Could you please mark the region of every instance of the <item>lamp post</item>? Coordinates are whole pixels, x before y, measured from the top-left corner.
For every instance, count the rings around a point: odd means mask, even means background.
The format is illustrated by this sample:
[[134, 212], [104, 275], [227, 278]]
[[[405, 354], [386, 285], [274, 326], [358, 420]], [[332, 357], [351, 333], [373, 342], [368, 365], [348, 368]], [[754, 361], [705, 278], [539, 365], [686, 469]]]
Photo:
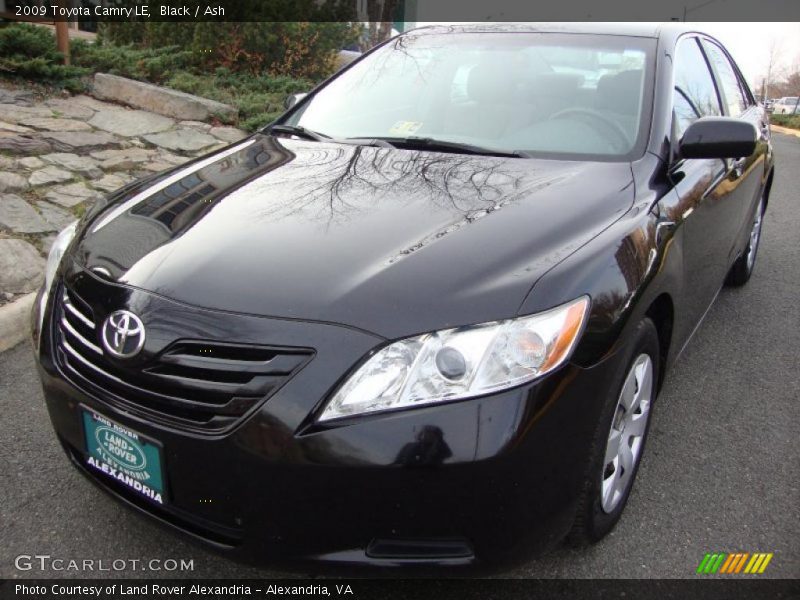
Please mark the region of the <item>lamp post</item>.
[[684, 4], [683, 17], [683, 22], [686, 22], [687, 14], [693, 12], [702, 8], [717, 1], [718, 0], [706, 0], [708, 1], [689, 7]]

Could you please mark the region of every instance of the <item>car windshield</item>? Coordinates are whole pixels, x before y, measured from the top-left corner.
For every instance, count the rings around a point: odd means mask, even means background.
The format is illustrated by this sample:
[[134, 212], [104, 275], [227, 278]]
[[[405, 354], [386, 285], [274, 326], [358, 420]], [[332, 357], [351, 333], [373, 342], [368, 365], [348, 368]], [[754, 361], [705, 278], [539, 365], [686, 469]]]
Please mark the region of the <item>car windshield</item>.
[[335, 138], [381, 138], [393, 144], [420, 140], [461, 144], [480, 149], [569, 158], [627, 159], [641, 146], [649, 114], [647, 85], [655, 42], [651, 39], [620, 36], [550, 33], [424, 32], [398, 37], [340, 74], [303, 102], [284, 123]]

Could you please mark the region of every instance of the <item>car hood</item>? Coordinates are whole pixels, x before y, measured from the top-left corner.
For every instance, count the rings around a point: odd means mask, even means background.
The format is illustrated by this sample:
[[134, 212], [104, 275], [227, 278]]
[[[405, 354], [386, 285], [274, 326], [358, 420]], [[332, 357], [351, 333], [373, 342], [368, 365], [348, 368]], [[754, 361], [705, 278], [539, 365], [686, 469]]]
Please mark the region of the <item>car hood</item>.
[[532, 285], [543, 273], [600, 232], [630, 208], [634, 196], [629, 163], [578, 162], [493, 157], [282, 139], [259, 134], [129, 191], [95, 213], [85, 227], [72, 255], [80, 265], [100, 276], [196, 306], [275, 317], [330, 322], [356, 327], [390, 338], [448, 327], [515, 316]]

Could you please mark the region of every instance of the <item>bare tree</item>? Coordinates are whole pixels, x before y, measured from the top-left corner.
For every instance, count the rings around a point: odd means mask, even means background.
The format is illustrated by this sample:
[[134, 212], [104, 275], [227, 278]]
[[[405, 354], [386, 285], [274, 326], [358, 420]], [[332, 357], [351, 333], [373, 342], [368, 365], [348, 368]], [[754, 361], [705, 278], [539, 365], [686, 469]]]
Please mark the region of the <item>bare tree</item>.
[[770, 89], [772, 97], [777, 98], [788, 96], [800, 96], [800, 56], [797, 56], [790, 67], [784, 66], [775, 69]]
[[765, 101], [769, 96], [769, 92], [776, 74], [777, 65], [781, 57], [781, 52], [782, 40], [776, 38], [771, 41], [768, 51], [766, 75], [764, 80], [762, 92], [762, 97]]

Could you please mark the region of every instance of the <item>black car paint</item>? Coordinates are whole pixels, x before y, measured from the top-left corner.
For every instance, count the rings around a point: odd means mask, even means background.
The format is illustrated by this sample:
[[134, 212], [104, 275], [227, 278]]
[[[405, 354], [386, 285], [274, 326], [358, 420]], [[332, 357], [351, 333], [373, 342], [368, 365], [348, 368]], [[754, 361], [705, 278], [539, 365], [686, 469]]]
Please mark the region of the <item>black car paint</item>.
[[[540, 275], [626, 213], [633, 202], [632, 176], [626, 163], [580, 163], [539, 159], [526, 160], [358, 146], [285, 139], [256, 134], [223, 159], [183, 177], [160, 192], [139, 201], [125, 201], [124, 212], [109, 220], [103, 212], [85, 233], [73, 259], [90, 270], [104, 269], [114, 281], [199, 306], [249, 314], [345, 324], [389, 338], [516, 316], [521, 300]], [[187, 180], [208, 192], [191, 199], [191, 204], [167, 228], [158, 219], [158, 208], [169, 191], [188, 187]], [[251, 294], [230, 295], [246, 279]]]
[[[659, 35], [648, 150], [633, 162], [578, 163], [479, 157], [299, 141], [259, 134], [240, 144], [228, 176], [208, 173], [218, 187], [190, 209], [177, 229], [120, 243], [134, 219], [128, 211], [97, 233], [91, 230], [109, 212], [147, 186], [135, 186], [87, 214], [60, 275], [68, 285], [87, 285], [98, 313], [129, 306], [153, 329], [140, 360], [145, 362], [179, 337], [314, 347], [314, 360], [232, 431], [220, 435], [184, 430], [71, 384], [53, 363], [52, 328], [44, 330], [38, 357], [48, 409], [58, 436], [79, 467], [83, 443], [77, 408], [81, 403], [164, 443], [172, 504], [156, 509], [90, 474], [91, 479], [127, 502], [243, 561], [305, 560], [381, 565], [489, 565], [518, 559], [556, 544], [571, 526], [591, 437], [601, 408], [599, 397], [624, 367], [618, 358], [628, 332], [645, 314], [657, 321], [665, 366], [674, 362], [724, 281], [727, 270], [744, 248], [759, 194], [770, 185], [772, 170], [771, 147], [765, 133], [755, 154], [741, 166], [731, 160], [676, 160], [670, 128], [672, 49], [684, 30], [665, 26]], [[593, 299], [587, 326], [569, 364], [541, 380], [486, 397], [318, 425], [313, 417], [348, 371], [384, 341], [434, 329], [535, 313], [584, 294]], [[365, 550], [373, 539], [465, 540], [473, 555], [461, 557], [376, 558]], [[505, 177], [488, 196], [441, 193], [442, 178], [419, 182], [419, 166], [447, 169], [500, 170]], [[370, 170], [381, 171], [390, 163], [401, 183], [371, 194]], [[244, 199], [262, 210], [289, 202], [300, 213], [254, 214], [242, 223]], [[327, 160], [327, 170], [310, 178], [291, 168]], [[766, 116], [755, 106], [743, 116], [761, 127]], [[273, 198], [265, 184], [280, 180], [285, 188]], [[253, 241], [256, 224], [274, 236]], [[413, 210], [393, 211], [390, 203], [399, 201]], [[230, 293], [247, 281], [249, 294]], [[269, 157], [260, 166], [254, 156], [260, 151]], [[52, 300], [44, 320], [51, 321]]]

